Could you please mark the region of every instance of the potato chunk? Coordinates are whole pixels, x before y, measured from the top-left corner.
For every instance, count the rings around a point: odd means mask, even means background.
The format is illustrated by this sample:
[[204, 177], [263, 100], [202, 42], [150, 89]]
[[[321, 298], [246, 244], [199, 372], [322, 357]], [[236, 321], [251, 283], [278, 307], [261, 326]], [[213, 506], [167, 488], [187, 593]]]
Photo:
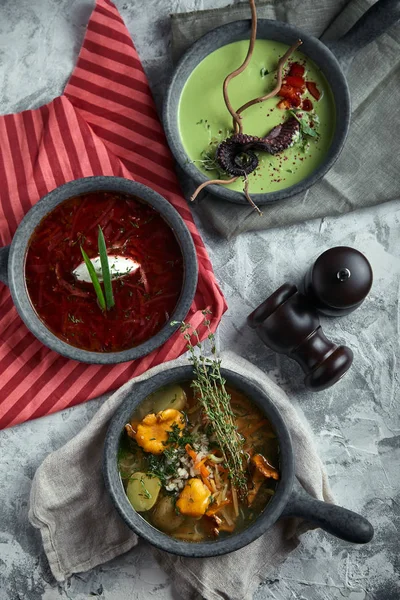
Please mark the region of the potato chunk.
[[155, 392], [150, 396], [150, 400], [154, 403], [154, 412], [158, 412], [170, 408], [181, 411], [185, 407], [187, 400], [185, 392], [182, 387], [176, 384], [171, 384], [173, 385], [166, 386]]
[[163, 498], [159, 499], [153, 510], [152, 519], [153, 524], [162, 531], [169, 533], [178, 528], [184, 522], [184, 516], [176, 512], [174, 503], [174, 499], [170, 496], [164, 496]]
[[199, 518], [205, 514], [211, 499], [210, 492], [206, 485], [198, 478], [193, 478], [188, 480], [184, 488], [180, 494], [176, 504], [181, 514], [192, 517]]
[[182, 430], [185, 425], [185, 421], [183, 413], [174, 409], [168, 409], [155, 414], [149, 414], [137, 425], [136, 440], [138, 445], [142, 447], [144, 451], [154, 454], [162, 454], [166, 447], [166, 443], [168, 439], [168, 434], [176, 424]]
[[161, 482], [159, 478], [155, 476], [141, 472], [136, 472], [130, 477], [127, 488], [127, 496], [134, 509], [138, 512], [143, 512], [151, 509], [155, 505], [161, 488]]

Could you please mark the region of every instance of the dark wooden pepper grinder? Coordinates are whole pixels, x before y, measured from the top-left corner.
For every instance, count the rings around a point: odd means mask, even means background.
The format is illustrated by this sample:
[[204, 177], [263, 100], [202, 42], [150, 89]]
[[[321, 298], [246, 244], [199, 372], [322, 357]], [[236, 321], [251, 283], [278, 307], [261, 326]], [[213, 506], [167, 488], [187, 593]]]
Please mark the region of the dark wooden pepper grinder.
[[307, 272], [304, 279], [304, 292], [319, 312], [329, 316], [340, 316], [348, 314], [360, 306], [371, 289], [373, 278], [372, 268], [366, 257], [358, 250], [348, 247], [341, 246], [332, 248], [321, 254]]
[[338, 247], [329, 250], [320, 256], [308, 272], [305, 279], [305, 293], [300, 293], [295, 285], [285, 283], [248, 316], [247, 323], [253, 328], [268, 347], [293, 359], [301, 366], [305, 374], [304, 382], [307, 388], [313, 391], [323, 390], [333, 385], [347, 372], [353, 362], [353, 352], [347, 346], [337, 345], [328, 339], [322, 331], [317, 309], [329, 315], [346, 314], [361, 304], [372, 286], [372, 270], [366, 258], [356, 250], [350, 248]]

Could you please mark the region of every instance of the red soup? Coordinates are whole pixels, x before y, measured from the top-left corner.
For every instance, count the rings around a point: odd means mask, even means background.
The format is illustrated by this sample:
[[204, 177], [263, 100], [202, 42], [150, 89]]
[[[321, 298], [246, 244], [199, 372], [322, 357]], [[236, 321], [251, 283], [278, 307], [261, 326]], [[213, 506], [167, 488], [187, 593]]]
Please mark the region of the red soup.
[[[65, 342], [82, 349], [98, 352], [112, 352], [125, 350], [141, 344], [153, 336], [168, 322], [180, 295], [183, 279], [183, 260], [179, 245], [170, 227], [154, 209], [134, 196], [111, 192], [97, 192], [67, 200], [59, 205], [41, 221], [31, 238], [26, 259], [26, 275], [27, 289], [32, 303], [38, 315], [48, 329]], [[81, 245], [91, 260], [99, 257], [98, 242], [99, 225], [103, 231], [112, 275], [112, 284], [115, 306], [109, 310], [101, 311], [92, 282], [79, 279], [75, 270], [81, 268], [83, 261]], [[113, 256], [118, 264], [124, 264], [120, 274], [112, 266]], [[136, 266], [128, 271], [124, 267], [128, 263]]]

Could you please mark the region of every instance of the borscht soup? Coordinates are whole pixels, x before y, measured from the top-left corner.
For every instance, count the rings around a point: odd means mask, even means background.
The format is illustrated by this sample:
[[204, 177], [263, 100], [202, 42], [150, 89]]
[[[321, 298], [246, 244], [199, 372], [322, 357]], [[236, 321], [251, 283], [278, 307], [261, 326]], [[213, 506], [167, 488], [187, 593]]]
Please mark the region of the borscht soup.
[[221, 539], [245, 529], [261, 514], [273, 497], [280, 478], [278, 440], [270, 422], [256, 405], [241, 392], [228, 385], [225, 387], [230, 406], [230, 413], [242, 443], [239, 458], [243, 468], [243, 485], [240, 492], [231, 476], [223, 449], [218, 440], [216, 424], [221, 415], [216, 414], [212, 424], [207, 417], [193, 385], [189, 381], [178, 384], [170, 384], [147, 397], [133, 413], [121, 436], [118, 455], [118, 466], [125, 492], [134, 510], [156, 528], [178, 540], [190, 542], [201, 542]]
[[[178, 301], [183, 283], [183, 259], [180, 247], [171, 228], [157, 211], [136, 196], [106, 191], [100, 191], [68, 199], [61, 203], [42, 220], [33, 233], [28, 246], [25, 267], [26, 285], [30, 300], [38, 316], [48, 329], [61, 340], [80, 349], [96, 352], [118, 352], [138, 346], [159, 332], [169, 320]], [[104, 273], [99, 241], [99, 231], [103, 238], [108, 266], [108, 281]], [[105, 309], [99, 302], [99, 293], [107, 295], [106, 283], [110, 288], [113, 303]], [[91, 271], [95, 273], [100, 291], [93, 283]]]

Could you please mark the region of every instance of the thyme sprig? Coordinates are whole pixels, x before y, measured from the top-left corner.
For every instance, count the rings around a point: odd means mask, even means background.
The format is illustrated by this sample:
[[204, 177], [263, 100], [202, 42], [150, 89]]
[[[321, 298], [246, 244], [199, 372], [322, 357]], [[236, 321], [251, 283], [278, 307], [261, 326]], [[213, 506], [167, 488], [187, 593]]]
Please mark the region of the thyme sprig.
[[[193, 366], [195, 376], [191, 384], [200, 403], [208, 423], [216, 437], [227, 467], [232, 485], [242, 498], [247, 492], [247, 484], [243, 448], [243, 439], [238, 432], [234, 421], [235, 417], [230, 404], [230, 396], [225, 387], [226, 382], [221, 373], [221, 359], [217, 357], [216, 340], [210, 329], [209, 310], [204, 310], [203, 314], [205, 318], [203, 323], [208, 330], [208, 339], [211, 345], [211, 357], [204, 356], [198, 332], [189, 323], [181, 322], [181, 332], [187, 342], [187, 348], [190, 355], [189, 359]], [[195, 344], [191, 343], [194, 338]]]

